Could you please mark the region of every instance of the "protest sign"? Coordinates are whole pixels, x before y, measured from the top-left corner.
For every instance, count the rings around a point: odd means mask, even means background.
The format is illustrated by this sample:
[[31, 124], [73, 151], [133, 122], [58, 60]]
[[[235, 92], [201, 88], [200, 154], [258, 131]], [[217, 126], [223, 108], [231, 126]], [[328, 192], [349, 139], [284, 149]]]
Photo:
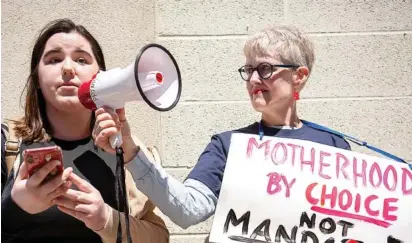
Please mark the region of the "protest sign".
[[260, 140], [258, 135], [240, 134], [232, 134], [231, 143], [220, 194], [210, 236], [210, 242], [224, 243], [229, 242], [239, 242], [338, 243], [401, 243], [412, 242], [412, 172], [408, 165], [390, 160], [302, 140], [266, 137]]

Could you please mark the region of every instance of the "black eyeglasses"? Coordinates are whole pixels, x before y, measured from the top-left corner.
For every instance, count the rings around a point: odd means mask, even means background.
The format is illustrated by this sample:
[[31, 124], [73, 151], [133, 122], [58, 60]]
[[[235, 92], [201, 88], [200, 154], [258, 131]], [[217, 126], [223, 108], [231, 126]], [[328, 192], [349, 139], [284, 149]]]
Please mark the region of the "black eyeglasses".
[[280, 67], [283, 68], [297, 68], [300, 66], [296, 65], [276, 64], [265, 63], [261, 63], [255, 68], [249, 65], [242, 66], [242, 67], [238, 69], [242, 79], [249, 82], [255, 70], [256, 71], [257, 71], [260, 78], [264, 80], [268, 79], [272, 76], [273, 72], [277, 70], [276, 68]]

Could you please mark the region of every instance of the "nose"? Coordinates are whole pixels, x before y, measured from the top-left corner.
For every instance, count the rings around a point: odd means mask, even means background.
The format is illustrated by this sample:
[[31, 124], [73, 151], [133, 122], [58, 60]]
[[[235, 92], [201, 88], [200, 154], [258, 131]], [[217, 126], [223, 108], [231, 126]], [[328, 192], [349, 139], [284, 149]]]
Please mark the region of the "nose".
[[261, 84], [262, 82], [262, 81], [257, 71], [256, 70], [251, 74], [250, 83], [253, 84]]
[[64, 69], [63, 74], [65, 76], [74, 76], [75, 73], [73, 69]]
[[64, 63], [62, 71], [62, 74], [65, 79], [72, 79], [75, 75], [75, 70], [73, 64], [70, 60], [66, 60]]

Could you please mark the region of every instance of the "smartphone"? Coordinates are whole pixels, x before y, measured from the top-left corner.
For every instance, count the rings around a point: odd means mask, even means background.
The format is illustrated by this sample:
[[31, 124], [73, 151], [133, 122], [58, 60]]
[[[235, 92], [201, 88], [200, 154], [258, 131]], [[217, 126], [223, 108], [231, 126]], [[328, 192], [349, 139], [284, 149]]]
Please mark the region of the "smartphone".
[[26, 163], [29, 176], [31, 176], [39, 169], [44, 165], [49, 162], [55, 160], [60, 161], [60, 164], [54, 168], [46, 178], [46, 180], [62, 172], [63, 170], [63, 160], [62, 151], [59, 146], [50, 146], [48, 147], [44, 147], [24, 150], [23, 155], [24, 160]]

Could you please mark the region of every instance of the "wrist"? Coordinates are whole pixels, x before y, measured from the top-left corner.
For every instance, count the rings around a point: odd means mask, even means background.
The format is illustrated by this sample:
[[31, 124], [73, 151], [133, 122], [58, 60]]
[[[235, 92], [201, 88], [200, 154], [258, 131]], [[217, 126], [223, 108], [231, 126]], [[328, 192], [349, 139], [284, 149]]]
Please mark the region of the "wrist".
[[134, 142], [132, 138], [128, 139], [124, 139], [122, 149], [123, 147], [124, 157], [124, 163], [126, 164], [132, 160], [133, 160], [134, 156], [135, 158], [137, 154], [140, 150], [140, 146], [139, 148]]
[[[17, 207], [23, 211], [28, 214], [35, 214], [41, 212], [42, 206], [40, 209], [36, 207], [40, 206], [39, 205], [38, 202], [34, 203], [33, 202], [28, 204], [26, 202], [31, 201], [27, 194], [29, 192], [26, 192], [22, 191], [17, 188], [17, 190], [13, 185], [13, 187], [10, 194], [10, 199], [12, 203], [13, 204]], [[52, 206], [51, 204], [48, 206]]]
[[140, 148], [138, 147], [136, 147], [130, 150], [126, 153], [125, 151], [124, 156], [124, 163], [126, 164], [133, 160], [137, 155], [140, 150]]
[[105, 222], [104, 223], [102, 226], [98, 227], [98, 229], [97, 230], [93, 229], [92, 230], [96, 232], [103, 230], [106, 226], [110, 218], [110, 209], [109, 207], [105, 202], [104, 207], [105, 207], [101, 222]]

